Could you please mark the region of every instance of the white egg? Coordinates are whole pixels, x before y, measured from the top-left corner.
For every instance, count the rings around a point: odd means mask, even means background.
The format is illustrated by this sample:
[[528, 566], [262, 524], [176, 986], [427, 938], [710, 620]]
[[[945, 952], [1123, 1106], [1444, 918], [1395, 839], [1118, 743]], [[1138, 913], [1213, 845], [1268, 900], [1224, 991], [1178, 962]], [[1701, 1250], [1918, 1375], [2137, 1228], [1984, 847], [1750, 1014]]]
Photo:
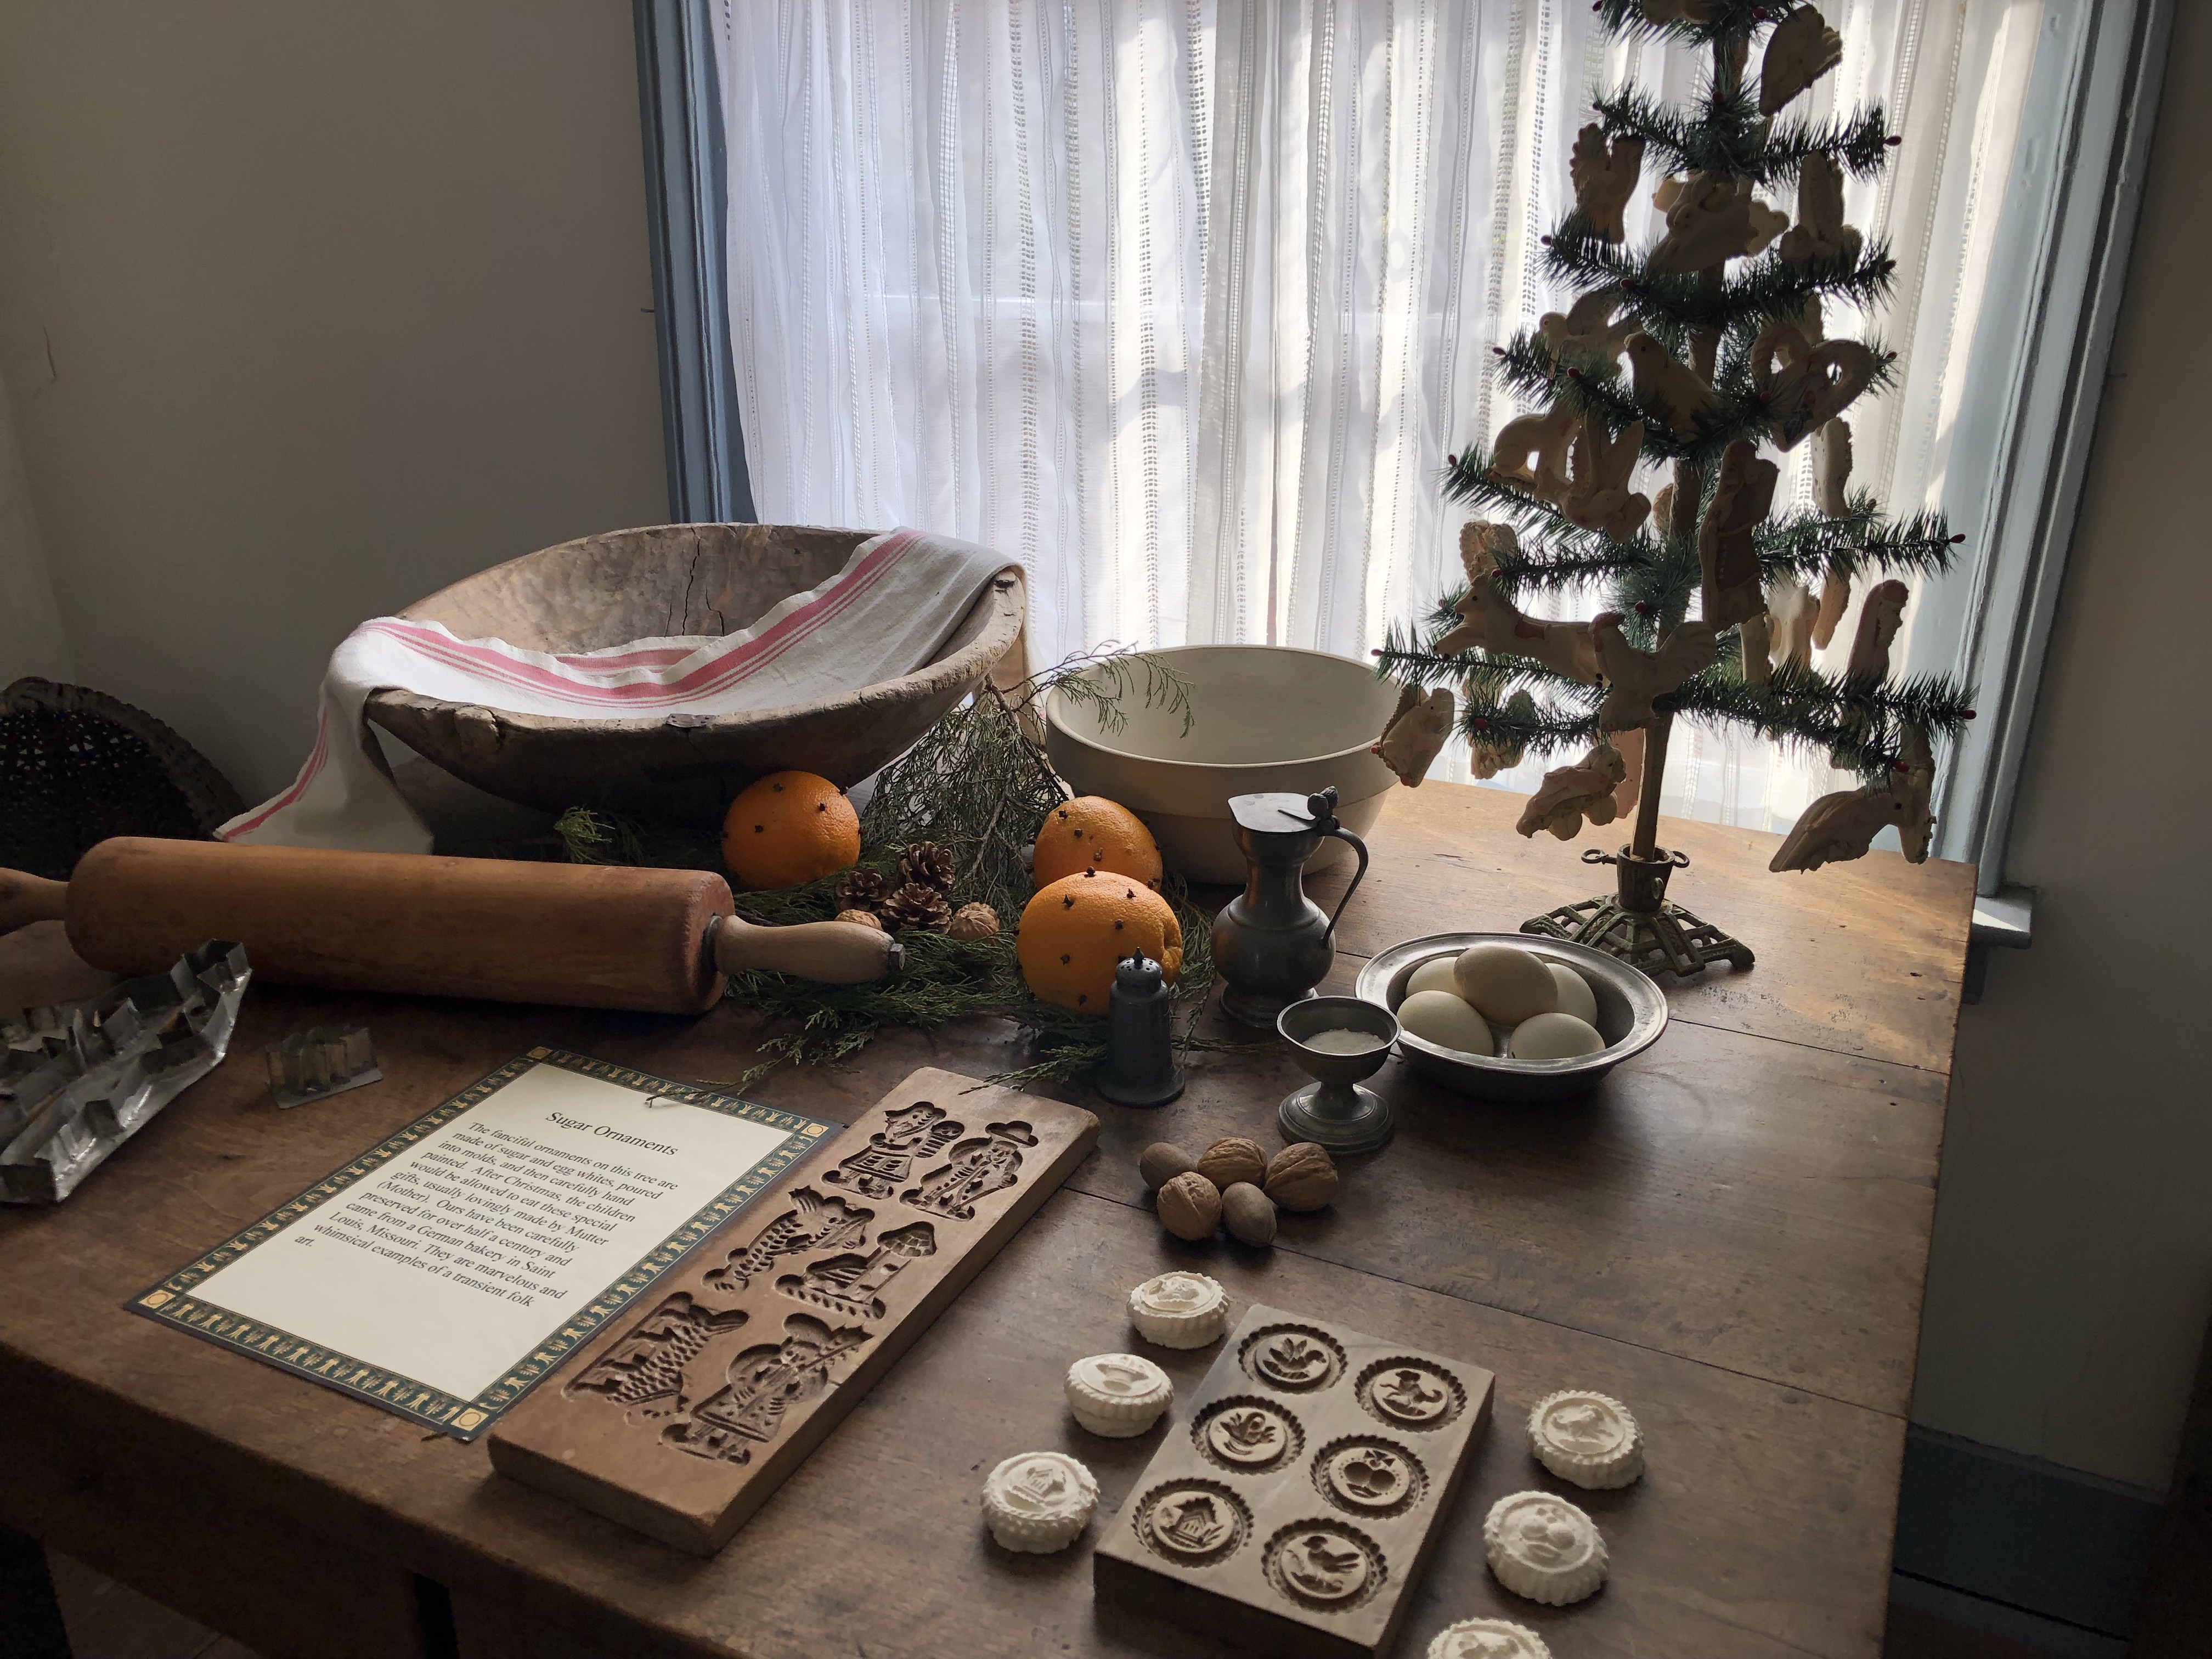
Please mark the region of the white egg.
[[1438, 991], [1458, 995], [1454, 972], [1457, 954], [1449, 952], [1424, 962], [1409, 975], [1405, 989], [1407, 994], [1427, 991]]
[[1537, 1014], [1516, 1026], [1509, 1039], [1508, 1052], [1512, 1059], [1528, 1060], [1547, 1060], [1572, 1058], [1597, 1052], [1606, 1046], [1603, 1037], [1591, 1024], [1571, 1014], [1554, 1012]]
[[1429, 990], [1413, 993], [1404, 999], [1395, 1012], [1401, 1028], [1413, 1035], [1437, 1046], [1470, 1054], [1490, 1055], [1496, 1052], [1492, 1031], [1481, 1015], [1459, 997], [1445, 991]]
[[1589, 984], [1577, 969], [1562, 964], [1548, 963], [1548, 968], [1558, 987], [1558, 1012], [1569, 1014], [1595, 1027], [1597, 1016], [1595, 999]]
[[1559, 992], [1547, 963], [1531, 952], [1506, 945], [1477, 944], [1461, 953], [1455, 964], [1455, 982], [1460, 996], [1486, 1017], [1502, 1024], [1516, 1025], [1537, 1014], [1557, 1011]]

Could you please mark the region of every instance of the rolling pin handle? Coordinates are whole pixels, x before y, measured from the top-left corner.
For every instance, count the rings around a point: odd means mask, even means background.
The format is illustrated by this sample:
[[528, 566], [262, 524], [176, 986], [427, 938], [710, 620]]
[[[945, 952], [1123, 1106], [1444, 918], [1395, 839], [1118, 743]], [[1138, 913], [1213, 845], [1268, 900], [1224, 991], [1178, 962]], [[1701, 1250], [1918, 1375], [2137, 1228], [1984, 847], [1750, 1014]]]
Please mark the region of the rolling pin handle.
[[829, 984], [865, 983], [880, 980], [902, 969], [904, 959], [903, 945], [884, 932], [856, 923], [828, 921], [780, 926], [755, 925], [736, 916], [717, 917], [707, 937], [714, 964], [725, 975], [748, 970], [774, 971]]
[[63, 921], [66, 919], [67, 884], [14, 870], [0, 869], [0, 932], [6, 932], [39, 921]]

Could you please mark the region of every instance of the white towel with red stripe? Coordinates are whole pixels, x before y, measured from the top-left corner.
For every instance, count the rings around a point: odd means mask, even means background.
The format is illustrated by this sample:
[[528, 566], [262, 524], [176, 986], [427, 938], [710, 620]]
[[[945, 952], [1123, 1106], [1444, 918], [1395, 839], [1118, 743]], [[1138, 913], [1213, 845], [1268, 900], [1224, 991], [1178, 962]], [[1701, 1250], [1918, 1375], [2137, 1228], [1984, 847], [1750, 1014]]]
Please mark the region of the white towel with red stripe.
[[642, 639], [592, 652], [563, 656], [519, 649], [496, 639], [459, 640], [441, 624], [386, 617], [363, 623], [333, 653], [322, 687], [317, 739], [295, 783], [279, 795], [222, 825], [218, 838], [240, 842], [417, 854], [430, 851], [432, 836], [393, 784], [363, 714], [368, 698], [385, 688], [502, 711], [593, 719], [724, 714], [801, 703], [906, 675], [928, 664], [1007, 559], [974, 544], [902, 528], [862, 543], [840, 573], [816, 588], [787, 598], [744, 630], [727, 635]]

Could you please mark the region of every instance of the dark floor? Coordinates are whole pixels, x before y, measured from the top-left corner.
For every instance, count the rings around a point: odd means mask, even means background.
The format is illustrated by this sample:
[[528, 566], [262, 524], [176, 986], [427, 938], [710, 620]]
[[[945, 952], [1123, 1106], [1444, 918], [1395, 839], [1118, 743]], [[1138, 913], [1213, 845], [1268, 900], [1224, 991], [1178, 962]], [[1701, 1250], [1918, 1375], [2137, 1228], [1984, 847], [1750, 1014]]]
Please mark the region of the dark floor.
[[[206, 1630], [68, 1557], [50, 1555], [54, 1580], [72, 1640], [75, 1659], [258, 1659], [248, 1648]], [[1893, 1607], [1884, 1659], [2047, 1659], [2047, 1652], [1960, 1626], [1929, 1613], [1902, 1607]]]

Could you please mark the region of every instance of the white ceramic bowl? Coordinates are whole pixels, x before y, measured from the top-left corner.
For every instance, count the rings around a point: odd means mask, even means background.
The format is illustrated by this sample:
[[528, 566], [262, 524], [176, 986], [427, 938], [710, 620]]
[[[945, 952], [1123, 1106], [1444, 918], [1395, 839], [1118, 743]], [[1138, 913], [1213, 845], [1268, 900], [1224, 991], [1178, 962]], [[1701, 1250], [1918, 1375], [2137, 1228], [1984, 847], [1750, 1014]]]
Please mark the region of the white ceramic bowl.
[[[1107, 797], [1131, 809], [1151, 828], [1168, 866], [1194, 880], [1243, 884], [1247, 866], [1234, 841], [1227, 803], [1233, 795], [1276, 792], [1307, 795], [1334, 784], [1340, 822], [1357, 835], [1370, 831], [1397, 779], [1370, 750], [1395, 702], [1397, 691], [1356, 659], [1287, 647], [1233, 645], [1179, 647], [1151, 653], [1186, 680], [1193, 719], [1187, 734], [1180, 714], [1127, 695], [1119, 702], [1127, 723], [1118, 732], [1106, 730], [1096, 708], [1055, 689], [1047, 702], [1047, 748], [1054, 765], [1080, 793]], [[1309, 862], [1310, 872], [1352, 856], [1345, 843], [1332, 839]]]

